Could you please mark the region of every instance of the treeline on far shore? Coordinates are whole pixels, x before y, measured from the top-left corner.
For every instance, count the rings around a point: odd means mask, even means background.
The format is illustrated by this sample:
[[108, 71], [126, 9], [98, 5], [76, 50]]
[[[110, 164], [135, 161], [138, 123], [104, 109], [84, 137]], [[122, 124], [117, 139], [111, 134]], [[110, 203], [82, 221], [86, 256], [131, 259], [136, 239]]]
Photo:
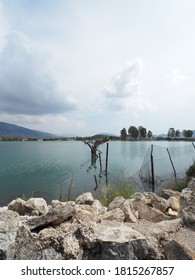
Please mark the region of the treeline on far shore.
[[188, 137], [190, 138], [184, 137], [169, 137], [155, 136], [148, 138], [148, 137], [140, 139], [136, 139], [130, 138], [124, 139], [120, 136], [116, 136], [100, 135], [101, 136], [77, 137], [66, 137], [46, 138], [30, 138], [22, 137], [4, 136], [0, 136], [0, 141], [24, 141], [22, 142], [29, 141], [36, 141], [40, 142], [45, 141], [43, 142], [52, 141], [81, 141], [90, 140], [92, 141], [97, 139], [100, 138], [102, 139], [105, 138], [109, 141], [133, 141], [182, 141], [195, 142], [195, 138], [193, 137]]

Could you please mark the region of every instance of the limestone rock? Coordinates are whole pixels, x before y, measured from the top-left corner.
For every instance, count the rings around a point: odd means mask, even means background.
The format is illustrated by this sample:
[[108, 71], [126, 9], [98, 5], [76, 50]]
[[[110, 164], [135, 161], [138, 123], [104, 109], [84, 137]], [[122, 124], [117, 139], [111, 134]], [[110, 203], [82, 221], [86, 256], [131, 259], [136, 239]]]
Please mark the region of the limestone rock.
[[58, 200], [52, 200], [51, 204], [52, 208], [57, 208], [59, 206], [65, 205], [66, 203], [67, 202], [62, 202]]
[[[72, 201], [66, 202], [52, 201], [52, 206], [48, 205], [45, 214], [41, 214], [42, 208], [37, 207], [34, 199], [31, 199], [29, 203], [30, 207], [20, 199], [9, 204], [9, 207], [18, 211], [20, 215], [15, 211], [9, 211], [6, 207], [0, 208], [0, 259], [43, 260], [89, 259], [93, 260], [104, 259], [118, 260], [137, 259], [155, 259], [159, 260], [168, 259], [194, 259], [195, 253], [195, 189], [193, 182], [191, 186], [183, 190], [180, 195], [171, 194], [167, 200], [163, 199], [152, 193], [136, 193], [126, 200], [121, 197], [116, 198], [106, 209], [98, 200], [94, 200], [90, 193], [86, 193], [77, 198], [77, 203]], [[32, 215], [40, 215], [33, 218]]]
[[123, 212], [125, 216], [125, 220], [124, 220], [125, 222], [136, 223], [137, 221], [137, 219], [135, 215], [133, 207], [129, 201], [127, 200], [125, 201], [124, 202], [121, 207], [121, 209]]
[[0, 212], [7, 211], [8, 210], [8, 206], [2, 206], [4, 207], [0, 207]]
[[112, 221], [115, 220], [113, 221], [123, 222], [125, 218], [125, 216], [123, 212], [120, 208], [115, 208], [117, 209], [114, 209], [102, 215], [100, 215], [100, 219], [104, 220], [108, 220]]
[[138, 193], [134, 193], [129, 199], [127, 199], [133, 206], [133, 207], [135, 210], [136, 212], [138, 209], [139, 205], [144, 204], [148, 205], [151, 204], [151, 199], [145, 196], [145, 194], [137, 192]]
[[161, 260], [165, 259], [164, 252], [162, 252], [163, 244], [162, 244], [171, 234], [176, 232], [179, 231], [182, 226], [182, 222], [180, 218], [176, 219], [163, 221], [156, 223], [155, 223], [145, 220], [140, 221], [142, 222], [131, 224], [131, 227], [141, 234], [146, 238], [148, 246], [148, 259]]
[[195, 230], [195, 206], [188, 206], [190, 207], [185, 207], [182, 211], [182, 213], [181, 213], [183, 221], [186, 226], [190, 227]]
[[94, 199], [91, 193], [90, 192], [86, 192], [84, 193], [78, 197], [76, 199], [76, 204], [85, 204], [92, 205], [94, 200]]
[[107, 207], [103, 206], [100, 202], [99, 200], [94, 200], [92, 205], [94, 209], [96, 209], [98, 215], [105, 214], [107, 211]]
[[61, 260], [63, 259], [62, 255], [53, 248], [51, 247], [52, 248], [47, 248], [42, 250], [41, 253], [41, 260]]
[[192, 189], [195, 189], [195, 179], [193, 176], [188, 184], [188, 187]]
[[85, 205], [80, 204], [82, 205], [76, 204], [75, 207], [75, 212], [74, 217], [83, 221], [98, 221], [98, 213], [97, 209], [89, 205], [83, 204]]
[[186, 247], [175, 240], [172, 240], [166, 245], [164, 249], [164, 253], [167, 259], [170, 260], [195, 260], [195, 254], [186, 248], [184, 248]]
[[173, 196], [171, 196], [168, 200], [169, 207], [174, 211], [178, 212], [179, 214], [180, 210], [180, 201], [177, 197]]
[[[46, 259], [49, 259], [50, 254], [51, 254], [56, 257], [54, 258], [57, 259], [82, 259], [83, 251], [82, 247], [80, 247], [80, 241], [77, 237], [75, 233], [78, 229], [78, 225], [74, 225], [72, 226], [68, 223], [64, 223], [54, 229], [53, 227], [46, 228], [40, 231], [38, 235], [42, 245], [44, 248], [41, 255], [46, 254]], [[58, 254], [55, 253], [58, 252]]]
[[46, 201], [42, 198], [31, 198], [26, 202], [26, 206], [29, 210], [29, 211], [33, 212], [34, 210], [34, 216], [36, 212], [38, 215], [42, 215], [47, 213], [48, 211], [48, 209]]
[[109, 205], [107, 210], [110, 211], [117, 208], [121, 208], [122, 205], [125, 201], [125, 199], [121, 196], [117, 197], [115, 197], [111, 203]]
[[179, 200], [181, 193], [180, 192], [172, 190], [173, 189], [162, 189], [161, 194], [160, 194], [164, 199], [168, 199], [173, 196], [174, 197], [178, 198]]
[[41, 243], [40, 242], [37, 235], [31, 233], [29, 229], [23, 225], [24, 226], [21, 226], [17, 234], [16, 240], [15, 259], [20, 260], [39, 260], [41, 259], [42, 251]]
[[11, 210], [16, 212], [20, 215], [24, 215], [28, 212], [27, 209], [26, 205], [26, 201], [25, 201], [20, 198], [16, 198], [18, 199], [14, 200], [8, 204], [8, 210]]
[[5, 259], [10, 260], [14, 259], [15, 249], [15, 240], [19, 226], [19, 217], [18, 213], [8, 210], [6, 211], [4, 211], [0, 212], [0, 259]]
[[65, 221], [73, 215], [75, 210], [74, 205], [75, 207], [74, 203], [70, 202], [71, 203], [67, 202], [65, 205], [57, 207], [58, 208], [51, 208], [48, 212], [47, 214], [38, 217], [34, 217], [30, 219], [26, 222], [26, 224], [31, 230], [34, 229], [41, 227], [45, 227], [48, 225], [56, 225], [61, 223]]
[[171, 209], [173, 208], [169, 208], [167, 212], [168, 215], [174, 217], [178, 217], [178, 212], [173, 210]]
[[144, 219], [154, 222], [158, 222], [168, 219], [169, 217], [159, 210], [151, 207], [147, 205], [143, 204], [141, 204], [140, 206], [139, 204], [138, 211], [139, 217], [140, 219]]
[[189, 187], [184, 189], [183, 188], [181, 195], [181, 209], [183, 209], [183, 208], [195, 205], [195, 189]]
[[188, 188], [183, 189], [181, 195], [181, 204], [180, 202], [181, 208], [181, 215], [183, 219], [184, 224], [189, 227], [192, 227], [195, 231], [195, 188], [191, 187], [186, 187]]
[[142, 260], [147, 258], [148, 250], [148, 246], [145, 237], [141, 234], [129, 227], [124, 224], [119, 223], [112, 221], [101, 221], [103, 222], [96, 225], [95, 230], [96, 242], [94, 242], [93, 246], [88, 252], [87, 259], [119, 260], [133, 260], [142, 259]]
[[158, 196], [157, 194], [150, 192], [144, 194], [150, 199], [150, 200], [153, 207], [159, 210], [164, 213], [166, 213], [167, 208], [168, 210], [169, 204], [167, 200], [163, 198]]
[[[168, 242], [170, 242], [173, 240], [174, 240], [178, 243], [183, 247], [184, 247], [187, 252], [191, 252], [191, 256], [195, 256], [195, 231], [194, 231], [189, 228], [183, 227], [179, 227], [181, 228], [172, 231], [172, 234], [169, 235]], [[175, 219], [174, 221], [176, 221]]]

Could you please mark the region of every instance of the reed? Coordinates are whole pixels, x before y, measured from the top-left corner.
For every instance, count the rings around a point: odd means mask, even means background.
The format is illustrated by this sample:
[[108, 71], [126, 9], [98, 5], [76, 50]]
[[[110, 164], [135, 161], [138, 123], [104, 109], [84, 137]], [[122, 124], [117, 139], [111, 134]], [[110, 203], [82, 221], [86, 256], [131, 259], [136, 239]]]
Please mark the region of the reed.
[[98, 196], [98, 200], [103, 204], [101, 205], [107, 206], [111, 203], [114, 198], [120, 196], [124, 197], [126, 199], [130, 198], [135, 192], [136, 190], [134, 185], [132, 181], [128, 180], [121, 180], [116, 184], [108, 183], [100, 192]]
[[69, 184], [65, 187], [65, 193], [63, 196], [63, 186], [61, 186], [60, 191], [59, 197], [59, 201], [63, 201], [64, 202], [73, 200], [72, 190], [73, 186], [73, 173], [72, 176], [71, 176]]

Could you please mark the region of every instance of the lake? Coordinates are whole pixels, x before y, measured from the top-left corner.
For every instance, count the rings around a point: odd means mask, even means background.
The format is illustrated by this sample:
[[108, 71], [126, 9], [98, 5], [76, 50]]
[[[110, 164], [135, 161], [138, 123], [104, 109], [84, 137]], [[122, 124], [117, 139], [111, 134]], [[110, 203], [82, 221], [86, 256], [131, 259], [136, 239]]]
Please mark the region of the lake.
[[[95, 166], [91, 165], [91, 155], [89, 147], [81, 141], [39, 141], [31, 142], [25, 141], [23, 142], [0, 142], [0, 205], [5, 205], [17, 197], [21, 197], [39, 196], [43, 197], [49, 202], [53, 199], [58, 199], [66, 194], [70, 184], [72, 187], [73, 198], [86, 191], [90, 191], [96, 196], [94, 175], [96, 175], [100, 184], [100, 188], [104, 187], [106, 183], [106, 177], [102, 171], [102, 177], [99, 177], [100, 171], [100, 165], [98, 159]], [[155, 173], [159, 178], [163, 176], [173, 176], [173, 170], [166, 148], [169, 149], [178, 176], [183, 176], [186, 170], [193, 161], [195, 157], [195, 150], [191, 142], [175, 142], [157, 141], [153, 142], [141, 141], [134, 142], [128, 141], [111, 141], [109, 144], [109, 171], [107, 179], [109, 183], [117, 184], [121, 180], [125, 180], [138, 172], [141, 168], [150, 168], [150, 153], [151, 145], [153, 144], [154, 163]], [[103, 171], [105, 170], [106, 143], [98, 147], [102, 152], [101, 157], [102, 161]], [[142, 190], [142, 187], [137, 186], [137, 190]]]

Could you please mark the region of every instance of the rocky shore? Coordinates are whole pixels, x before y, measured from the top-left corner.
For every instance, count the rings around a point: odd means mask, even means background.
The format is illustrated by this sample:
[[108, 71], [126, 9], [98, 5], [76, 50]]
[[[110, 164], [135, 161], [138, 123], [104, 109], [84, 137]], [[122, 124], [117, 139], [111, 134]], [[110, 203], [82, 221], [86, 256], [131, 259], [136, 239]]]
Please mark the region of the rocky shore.
[[79, 196], [75, 201], [63, 202], [53, 200], [50, 206], [46, 202], [43, 198], [32, 198], [26, 201], [19, 198], [13, 201], [7, 206], [0, 208], [0, 259], [33, 260], [67, 260], [71, 259], [86, 260], [129, 260], [127, 259], [138, 260], [150, 259], [157, 260], [195, 260], [195, 179], [192, 179], [187, 188], [180, 192], [164, 189], [160, 196], [151, 192], [139, 193], [135, 193], [128, 200], [121, 197], [117, 197], [110, 203], [108, 207], [104, 207], [98, 200], [94, 199], [91, 193], [85, 193]]

